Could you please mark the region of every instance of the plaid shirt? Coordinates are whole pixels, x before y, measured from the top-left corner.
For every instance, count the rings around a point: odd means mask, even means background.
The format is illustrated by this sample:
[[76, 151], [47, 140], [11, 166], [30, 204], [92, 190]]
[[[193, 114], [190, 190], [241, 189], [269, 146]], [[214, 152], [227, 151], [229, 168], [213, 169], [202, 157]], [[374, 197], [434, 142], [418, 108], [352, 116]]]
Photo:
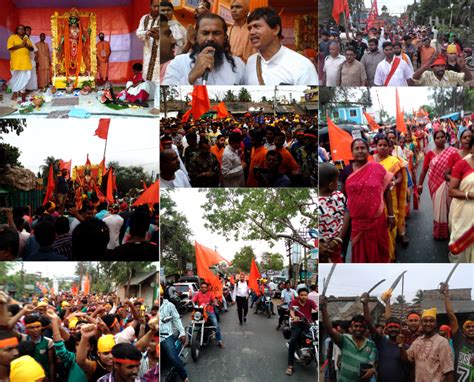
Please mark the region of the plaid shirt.
[[179, 315], [175, 307], [172, 303], [165, 299], [164, 299], [160, 306], [159, 312], [160, 318], [164, 318], [172, 315], [173, 319], [166, 323], [160, 323], [160, 334], [166, 334], [166, 336], [162, 335], [160, 341], [165, 339], [172, 335], [175, 327], [179, 332], [179, 336], [185, 336], [185, 330], [183, 326]]

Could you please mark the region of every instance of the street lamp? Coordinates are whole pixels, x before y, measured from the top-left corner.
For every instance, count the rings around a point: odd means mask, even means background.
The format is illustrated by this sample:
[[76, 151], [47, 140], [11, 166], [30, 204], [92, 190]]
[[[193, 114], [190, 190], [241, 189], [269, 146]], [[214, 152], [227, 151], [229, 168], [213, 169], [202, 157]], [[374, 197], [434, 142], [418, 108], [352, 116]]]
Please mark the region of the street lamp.
[[449, 26], [451, 29], [452, 24], [453, 10], [454, 5], [452, 2], [450, 5], [450, 21]]

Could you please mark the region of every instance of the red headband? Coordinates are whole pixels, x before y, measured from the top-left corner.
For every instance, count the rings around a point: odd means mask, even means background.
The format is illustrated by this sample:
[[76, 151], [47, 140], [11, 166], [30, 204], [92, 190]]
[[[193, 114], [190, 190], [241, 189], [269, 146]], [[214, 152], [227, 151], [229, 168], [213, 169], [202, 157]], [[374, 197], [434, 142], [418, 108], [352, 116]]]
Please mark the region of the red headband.
[[416, 313], [412, 313], [407, 316], [408, 319], [412, 318], [416, 318], [420, 319], [420, 316]]
[[2, 349], [11, 346], [18, 346], [19, 343], [17, 338], [15, 337], [11, 337], [1, 340], [0, 341], [0, 349]]
[[305, 132], [304, 137], [317, 139], [317, 136], [314, 134], [306, 133]]
[[140, 361], [138, 360], [133, 360], [127, 359], [115, 358], [114, 356], [114, 362], [120, 363], [128, 365], [140, 365]]
[[393, 327], [400, 328], [400, 325], [397, 323], [392, 322], [390, 323], [389, 323], [384, 327], [388, 328]]

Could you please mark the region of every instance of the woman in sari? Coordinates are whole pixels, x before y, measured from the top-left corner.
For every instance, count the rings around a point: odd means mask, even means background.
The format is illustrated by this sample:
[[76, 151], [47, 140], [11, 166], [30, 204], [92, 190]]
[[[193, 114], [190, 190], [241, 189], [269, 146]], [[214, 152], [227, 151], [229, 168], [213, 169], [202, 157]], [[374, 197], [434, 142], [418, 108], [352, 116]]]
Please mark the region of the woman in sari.
[[450, 210], [449, 219], [449, 226], [451, 234], [449, 245], [450, 255], [450, 260], [454, 262], [457, 261], [474, 263], [474, 227], [473, 223], [474, 209], [474, 138], [471, 133], [470, 146], [470, 154], [466, 155], [463, 159], [457, 162], [452, 171], [449, 189], [449, 196], [453, 198]]
[[[395, 227], [395, 218], [392, 206], [392, 200], [389, 188], [393, 175], [385, 170], [383, 166], [378, 163], [368, 161], [369, 147], [365, 141], [359, 138], [354, 140], [351, 145], [351, 149], [354, 160], [351, 164], [345, 167], [341, 173], [341, 181], [343, 185], [343, 191], [347, 197], [347, 212], [351, 219], [352, 262], [357, 263], [385, 263], [390, 261], [388, 231]], [[388, 216], [384, 213], [386, 203]]]
[[392, 174], [393, 178], [389, 187], [394, 217], [395, 215], [395, 227], [389, 231], [389, 248], [390, 258], [393, 262], [395, 259], [395, 253], [397, 233], [402, 239], [405, 246], [409, 244], [405, 234], [405, 220], [406, 212], [407, 190], [407, 173], [402, 163], [402, 159], [391, 155], [393, 145], [391, 140], [383, 134], [377, 134], [374, 139], [376, 146], [377, 152], [374, 156], [374, 160], [382, 165], [388, 172]]
[[470, 143], [472, 136], [473, 135], [471, 130], [467, 128], [461, 128], [459, 134], [459, 148], [458, 152], [461, 158], [463, 158], [470, 154], [471, 150], [470, 147]]
[[428, 184], [433, 206], [433, 236], [435, 240], [445, 240], [449, 238], [448, 220], [449, 212], [449, 208], [451, 200], [448, 194], [448, 183], [451, 171], [457, 161], [461, 159], [457, 150], [453, 147], [445, 148], [446, 138], [446, 133], [442, 130], [434, 132], [434, 137], [435, 149], [426, 153], [421, 174], [418, 184], [418, 192], [421, 195], [425, 178], [428, 174]]

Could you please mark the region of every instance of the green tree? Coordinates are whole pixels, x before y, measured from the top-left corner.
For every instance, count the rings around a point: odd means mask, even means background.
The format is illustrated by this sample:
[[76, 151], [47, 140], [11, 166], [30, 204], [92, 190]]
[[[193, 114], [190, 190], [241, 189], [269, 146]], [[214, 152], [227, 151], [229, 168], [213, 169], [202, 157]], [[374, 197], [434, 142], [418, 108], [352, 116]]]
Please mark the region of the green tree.
[[252, 259], [256, 259], [256, 256], [252, 247], [250, 246], [245, 246], [240, 249], [240, 251], [236, 252], [232, 261], [232, 266], [234, 270], [238, 272], [242, 271], [247, 273], [250, 271], [250, 267]]
[[21, 162], [20, 164], [19, 158], [21, 154], [21, 151], [16, 147], [6, 143], [0, 143], [0, 158], [5, 157], [6, 159], [5, 165], [6, 164], [10, 164], [8, 165], [22, 167]]
[[57, 159], [52, 156], [48, 156], [44, 161], [44, 165], [40, 165], [41, 176], [43, 180], [43, 184], [46, 188], [49, 172], [50, 167], [52, 164], [53, 168], [53, 175], [55, 180], [56, 178], [56, 174], [60, 171], [59, 160], [60, 159]]
[[108, 163], [108, 167], [114, 167], [114, 173], [116, 176], [116, 183], [118, 192], [122, 194], [126, 194], [130, 190], [134, 188], [141, 189], [143, 180], [148, 184], [152, 183], [153, 181], [152, 177], [144, 171], [143, 167], [139, 166], [120, 166], [119, 162], [112, 161]]
[[0, 140], [2, 139], [1, 134], [7, 134], [11, 132], [14, 132], [19, 136], [21, 132], [23, 132], [26, 127], [26, 119], [17, 119], [14, 118], [10, 119], [0, 119]]
[[243, 189], [209, 189], [206, 193], [207, 202], [204, 206], [205, 227], [220, 234], [228, 239], [233, 236], [236, 241], [241, 237], [246, 240], [267, 240], [271, 246], [277, 241], [288, 239], [298, 243], [307, 248], [313, 248], [300, 233], [301, 228], [316, 227], [316, 192], [309, 189]]
[[[125, 296], [129, 297], [130, 282], [132, 278], [152, 271], [157, 268], [149, 262], [142, 261], [130, 262], [117, 261], [115, 262], [99, 262], [99, 269], [110, 282], [111, 286], [113, 284], [117, 287], [122, 286], [126, 286]], [[110, 288], [103, 290], [103, 292], [110, 291]]]
[[262, 255], [262, 260], [260, 264], [260, 269], [263, 270], [268, 270], [279, 271], [283, 270], [284, 266], [284, 256], [279, 253], [264, 252]]
[[234, 93], [229, 89], [225, 94], [224, 98], [224, 102], [235, 102], [237, 99]]
[[242, 87], [239, 92], [238, 99], [239, 102], [251, 102], [252, 100], [251, 94], [250, 93], [246, 88]]
[[396, 302], [401, 305], [404, 304], [406, 304], [407, 303], [405, 297], [402, 295], [400, 295], [396, 297]]
[[412, 300], [414, 304], [421, 304], [424, 298], [424, 294], [422, 290], [417, 290], [416, 294], [414, 299]]

